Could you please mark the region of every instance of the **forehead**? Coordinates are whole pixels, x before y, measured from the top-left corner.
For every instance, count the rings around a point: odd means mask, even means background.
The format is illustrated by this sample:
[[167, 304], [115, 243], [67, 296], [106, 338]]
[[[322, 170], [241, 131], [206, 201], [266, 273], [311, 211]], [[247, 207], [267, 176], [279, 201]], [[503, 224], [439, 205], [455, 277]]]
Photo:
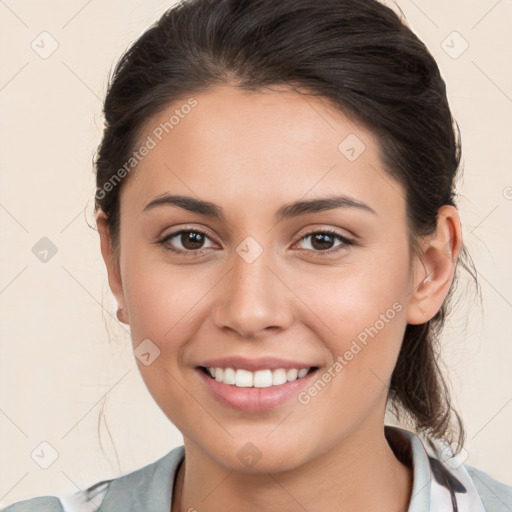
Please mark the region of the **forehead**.
[[128, 201], [140, 211], [151, 198], [166, 192], [184, 193], [215, 202], [237, 199], [247, 205], [261, 205], [262, 199], [267, 203], [293, 201], [300, 197], [342, 193], [366, 202], [377, 204], [379, 208], [400, 208], [403, 201], [403, 190], [383, 168], [377, 138], [367, 129], [345, 116], [322, 98], [304, 95], [284, 89], [277, 89], [251, 92], [232, 86], [221, 86], [204, 93], [191, 95], [173, 103], [146, 123], [142, 131], [139, 145], [152, 146], [139, 161], [136, 170], [122, 189], [122, 203]]

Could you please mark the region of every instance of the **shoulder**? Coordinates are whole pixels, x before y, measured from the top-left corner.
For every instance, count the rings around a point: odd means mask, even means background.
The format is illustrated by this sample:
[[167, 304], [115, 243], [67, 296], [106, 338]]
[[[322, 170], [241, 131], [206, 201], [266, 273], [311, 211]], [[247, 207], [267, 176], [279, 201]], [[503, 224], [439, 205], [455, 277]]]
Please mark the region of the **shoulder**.
[[121, 488], [125, 489], [142, 488], [152, 484], [156, 481], [160, 482], [164, 478], [167, 482], [169, 477], [173, 477], [184, 456], [184, 446], [178, 446], [159, 459], [147, 465], [108, 481], [108, 493], [111, 493], [113, 489]]
[[65, 512], [60, 501], [57, 497], [45, 496], [22, 501], [2, 509], [2, 512]]
[[469, 465], [463, 465], [472, 479], [485, 507], [488, 512], [510, 512], [512, 509], [512, 486], [494, 478], [487, 473], [479, 469]]
[[175, 448], [158, 460], [137, 470], [117, 478], [111, 481], [101, 506], [103, 512], [155, 510], [170, 510], [172, 487], [168, 483], [174, 481], [176, 472], [184, 458], [185, 452], [183, 445]]
[[111, 480], [100, 482], [90, 487], [83, 492], [61, 497], [50, 496], [38, 497], [15, 503], [1, 510], [1, 512], [63, 512], [74, 511], [87, 512], [100, 510], [104, 512], [112, 512], [134, 510], [148, 510], [151, 505], [160, 502], [166, 506], [157, 508], [165, 511], [171, 490], [168, 484], [172, 479], [184, 456], [184, 446], [179, 446], [156, 461], [134, 471]]

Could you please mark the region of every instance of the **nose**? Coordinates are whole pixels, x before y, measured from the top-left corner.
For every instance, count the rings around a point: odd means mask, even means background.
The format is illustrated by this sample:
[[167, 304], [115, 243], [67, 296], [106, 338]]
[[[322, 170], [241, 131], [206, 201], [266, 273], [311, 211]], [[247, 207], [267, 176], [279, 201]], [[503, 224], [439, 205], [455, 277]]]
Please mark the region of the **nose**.
[[217, 295], [213, 311], [213, 316], [215, 324], [219, 329], [237, 332], [239, 337], [246, 339], [254, 339], [270, 333], [276, 333], [287, 328], [293, 321], [293, 294], [288, 286], [284, 275], [277, 270], [278, 266], [273, 262], [269, 251], [264, 251], [253, 261], [243, 257], [236, 253], [233, 259], [233, 264], [217, 288]]

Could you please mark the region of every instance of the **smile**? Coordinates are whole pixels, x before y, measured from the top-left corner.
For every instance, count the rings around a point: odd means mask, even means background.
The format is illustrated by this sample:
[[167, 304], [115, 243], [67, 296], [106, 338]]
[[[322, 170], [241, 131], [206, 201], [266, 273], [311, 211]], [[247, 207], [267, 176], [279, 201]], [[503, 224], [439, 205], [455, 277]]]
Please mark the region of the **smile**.
[[266, 388], [274, 386], [279, 386], [296, 380], [304, 377], [315, 367], [307, 368], [294, 368], [286, 369], [282, 368], [274, 369], [264, 369], [253, 372], [245, 369], [236, 369], [229, 367], [226, 368], [214, 367], [201, 368], [214, 380], [221, 383], [242, 388]]

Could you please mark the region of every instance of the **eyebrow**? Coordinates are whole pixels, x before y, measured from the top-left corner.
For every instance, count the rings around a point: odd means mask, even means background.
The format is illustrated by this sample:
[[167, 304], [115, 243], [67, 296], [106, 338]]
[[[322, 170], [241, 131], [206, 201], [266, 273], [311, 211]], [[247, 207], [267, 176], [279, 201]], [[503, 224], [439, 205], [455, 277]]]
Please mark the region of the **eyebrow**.
[[[299, 201], [282, 206], [276, 213], [276, 219], [279, 221], [296, 217], [310, 213], [325, 211], [341, 208], [354, 208], [377, 215], [376, 211], [366, 204], [348, 196], [342, 195], [303, 201]], [[172, 206], [177, 207], [226, 222], [226, 218], [221, 207], [211, 202], [200, 200], [192, 197], [177, 195], [172, 195], [165, 193], [153, 199], [145, 206], [143, 211], [146, 212], [161, 206]]]

